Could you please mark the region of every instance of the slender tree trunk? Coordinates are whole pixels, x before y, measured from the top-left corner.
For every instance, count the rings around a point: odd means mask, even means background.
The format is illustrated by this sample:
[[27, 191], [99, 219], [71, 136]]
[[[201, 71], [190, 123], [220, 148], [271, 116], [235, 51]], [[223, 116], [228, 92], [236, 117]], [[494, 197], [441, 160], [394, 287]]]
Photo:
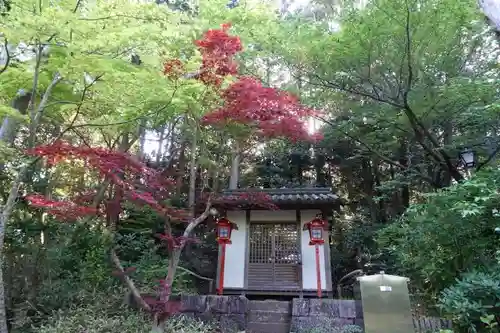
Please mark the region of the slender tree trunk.
[[160, 136], [156, 154], [156, 161], [157, 165], [159, 165], [161, 161], [161, 159], [163, 155], [163, 144], [165, 137], [166, 125], [165, 125], [161, 127], [160, 132]]
[[[372, 164], [373, 164], [372, 170], [373, 174], [375, 187], [374, 190], [374, 195], [380, 195], [380, 191], [376, 189], [381, 186], [381, 184], [379, 168], [379, 163], [381, 163], [377, 160], [373, 160]], [[375, 201], [374, 199], [375, 208], [376, 206], [377, 217], [377, 221], [380, 222], [384, 222], [387, 220], [386, 207], [385, 209], [386, 203], [384, 200], [379, 200], [377, 206]]]
[[197, 149], [198, 133], [198, 129], [195, 125], [194, 129], [191, 147], [190, 169], [189, 186], [188, 201], [188, 205], [191, 216], [195, 216], [195, 202], [196, 190], [197, 168]]
[[[3, 120], [2, 124], [0, 128], [0, 139], [8, 144], [12, 144], [16, 138], [18, 130], [20, 125], [20, 121], [12, 117], [6, 116]], [[31, 99], [31, 93], [18, 93], [11, 106], [18, 111], [20, 115], [26, 115], [28, 106]]]
[[371, 219], [373, 223], [377, 223], [378, 217], [378, 209], [377, 205], [374, 200], [374, 177], [372, 167], [372, 162], [367, 159], [362, 159], [362, 164], [363, 186], [366, 200], [370, 210]]
[[[410, 190], [408, 185], [403, 185], [403, 186], [399, 195], [400, 199], [396, 211], [398, 214], [402, 214], [409, 206], [410, 194]], [[399, 163], [406, 168], [408, 167], [408, 145], [405, 139], [400, 140], [399, 157]]]
[[496, 37], [500, 44], [500, 0], [478, 0], [479, 5], [485, 16], [487, 21], [492, 27], [496, 33]]
[[5, 299], [6, 299], [4, 282], [3, 275], [4, 267], [4, 262], [3, 257], [1, 261], [2, 266], [0, 270], [0, 308], [1, 306], [0, 313], [0, 332], [3, 333], [8, 333], [7, 316]]
[[[121, 278], [122, 280], [128, 288], [135, 302], [145, 311], [149, 311], [152, 310], [142, 297], [138, 289], [131, 278], [127, 276], [118, 256], [114, 246], [110, 251], [110, 257], [113, 264], [118, 271], [122, 273]], [[108, 213], [109, 217], [109, 223], [108, 228], [112, 237], [114, 238], [119, 221], [120, 210], [116, 210]], [[129, 133], [123, 133], [119, 148], [120, 151], [125, 152], [131, 147], [133, 143], [130, 139]], [[123, 194], [121, 189], [117, 189], [115, 188], [111, 195], [113, 196], [110, 200], [116, 200], [118, 205], [123, 198]], [[95, 206], [97, 207], [104, 197], [104, 195], [96, 198]], [[122, 173], [121, 178], [125, 177]], [[108, 184], [105, 188], [110, 185], [107, 183]]]
[[[7, 200], [1, 210], [0, 219], [0, 333], [8, 333], [6, 310], [5, 305], [5, 287], [3, 283], [3, 272], [4, 254], [3, 250], [5, 233], [5, 227], [14, 209], [22, 181], [31, 164], [32, 163], [25, 163], [21, 168], [12, 184]], [[36, 134], [37, 128], [53, 88], [61, 81], [62, 77], [57, 72], [52, 81], [47, 88], [38, 107], [33, 114], [31, 120], [30, 132], [30, 137], [34, 137]], [[38, 72], [35, 72], [34, 76], [35, 76], [34, 82], [38, 82]]]
[[145, 120], [142, 120], [139, 126], [139, 145], [137, 153], [137, 157], [141, 160], [144, 156], [145, 147], [146, 139], [146, 133]]
[[230, 177], [229, 188], [230, 190], [234, 190], [238, 188], [239, 176], [239, 170], [241, 154], [239, 143], [235, 141], [233, 149], [231, 167]]
[[176, 196], [179, 197], [181, 195], [184, 182], [184, 179], [183, 179], [185, 171], [186, 165], [186, 152], [187, 142], [183, 141], [181, 145], [181, 150], [179, 156], [179, 160], [177, 169], [176, 186]]
[[[160, 295], [160, 301], [165, 304], [168, 302], [171, 294], [172, 288], [182, 252], [185, 246], [185, 242], [182, 242], [179, 246], [172, 251], [169, 262], [167, 275], [165, 278], [165, 284], [163, 289]], [[183, 234], [184, 239], [188, 239], [191, 235], [196, 227], [201, 223], [209, 216], [209, 212], [211, 207], [211, 200], [209, 199], [205, 208], [205, 210], [201, 215], [196, 218], [193, 218], [186, 228]], [[163, 333], [163, 323], [155, 322], [152, 328], [152, 332]]]
[[[453, 140], [453, 124], [451, 120], [452, 119], [452, 115], [450, 115], [450, 117], [446, 122], [445, 120], [443, 131], [443, 143], [445, 147], [446, 147], [452, 144]], [[450, 173], [445, 171], [442, 174], [442, 180], [440, 180], [440, 184], [444, 185], [443, 186], [443, 187], [447, 187], [451, 185], [451, 182], [452, 178]]]

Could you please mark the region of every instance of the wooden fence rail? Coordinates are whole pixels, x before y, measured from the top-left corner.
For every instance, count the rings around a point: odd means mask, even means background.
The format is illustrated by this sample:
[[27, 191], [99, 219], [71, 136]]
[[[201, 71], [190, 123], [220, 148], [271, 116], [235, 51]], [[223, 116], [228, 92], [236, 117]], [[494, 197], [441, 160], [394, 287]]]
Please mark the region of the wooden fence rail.
[[416, 333], [420, 333], [439, 332], [440, 329], [452, 329], [452, 324], [450, 320], [434, 317], [417, 316], [413, 316], [413, 321]]

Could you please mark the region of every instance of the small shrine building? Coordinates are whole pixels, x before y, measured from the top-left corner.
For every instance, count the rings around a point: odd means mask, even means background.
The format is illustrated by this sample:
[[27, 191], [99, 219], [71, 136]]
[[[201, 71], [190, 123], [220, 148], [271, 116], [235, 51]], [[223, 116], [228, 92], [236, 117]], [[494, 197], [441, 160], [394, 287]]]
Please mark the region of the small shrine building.
[[[265, 295], [298, 297], [309, 296], [332, 297], [331, 262], [329, 240], [331, 223], [334, 211], [339, 209], [340, 199], [330, 188], [261, 189], [253, 191], [266, 193], [273, 204], [277, 206], [279, 210], [270, 210], [252, 206], [241, 199], [241, 194], [250, 192], [253, 190], [226, 190], [212, 206], [234, 226], [229, 234], [230, 241], [225, 245], [219, 245], [217, 280], [218, 294]], [[325, 223], [324, 231], [316, 234], [312, 233], [308, 227], [319, 216]], [[311, 237], [320, 237], [324, 242], [323, 246], [312, 242]], [[322, 291], [318, 293], [318, 285]]]

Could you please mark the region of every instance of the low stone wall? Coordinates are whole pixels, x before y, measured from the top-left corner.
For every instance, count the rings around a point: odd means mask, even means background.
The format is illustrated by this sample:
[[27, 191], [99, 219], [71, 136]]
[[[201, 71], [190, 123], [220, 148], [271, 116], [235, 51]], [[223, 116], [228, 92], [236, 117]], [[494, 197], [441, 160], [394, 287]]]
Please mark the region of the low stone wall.
[[292, 302], [292, 319], [290, 332], [296, 333], [309, 332], [314, 328], [319, 329], [324, 328], [326, 332], [335, 328], [342, 328], [348, 325], [356, 325], [363, 328], [363, 316], [361, 306], [361, 302], [352, 300], [318, 299], [294, 299]]
[[[297, 333], [302, 333], [309, 332], [314, 328], [318, 329], [323, 327], [329, 331], [334, 327], [342, 328], [347, 325], [358, 325], [363, 328], [362, 313], [359, 302], [348, 300], [318, 299], [297, 299], [292, 300], [291, 312], [287, 315], [290, 319], [290, 332]], [[238, 332], [246, 330], [250, 311], [250, 302], [246, 297], [238, 296], [182, 296], [181, 301], [182, 313], [188, 317], [195, 318], [208, 322], [215, 322], [219, 327], [222, 332], [227, 333]], [[266, 309], [266, 301], [262, 301], [262, 312]], [[257, 310], [259, 301], [253, 301], [253, 305]]]
[[217, 296], [213, 295], [205, 296], [193, 296], [187, 295], [181, 297], [181, 312], [186, 316], [208, 322], [215, 322], [223, 333], [230, 333], [244, 331], [246, 327], [246, 317], [248, 310], [248, 299], [241, 296]]

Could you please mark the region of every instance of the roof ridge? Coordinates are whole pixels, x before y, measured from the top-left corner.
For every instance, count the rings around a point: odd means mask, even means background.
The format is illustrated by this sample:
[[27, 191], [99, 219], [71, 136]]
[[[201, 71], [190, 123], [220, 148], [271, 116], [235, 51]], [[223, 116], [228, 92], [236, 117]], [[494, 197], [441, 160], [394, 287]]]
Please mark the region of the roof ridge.
[[224, 194], [238, 193], [253, 192], [261, 192], [271, 194], [289, 194], [312, 193], [334, 193], [332, 188], [326, 187], [303, 187], [301, 188], [271, 188], [273, 189], [267, 188], [261, 189], [257, 188], [237, 189], [226, 189], [221, 192]]

